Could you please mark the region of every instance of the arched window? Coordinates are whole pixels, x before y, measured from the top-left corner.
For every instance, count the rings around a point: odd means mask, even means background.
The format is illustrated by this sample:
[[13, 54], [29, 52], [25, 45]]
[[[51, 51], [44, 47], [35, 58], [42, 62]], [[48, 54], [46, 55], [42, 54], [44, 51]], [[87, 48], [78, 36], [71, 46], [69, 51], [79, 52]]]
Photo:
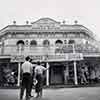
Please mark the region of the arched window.
[[63, 41], [61, 40], [56, 40], [55, 43], [56, 46], [55, 53], [63, 53], [62, 47], [63, 43]]
[[44, 40], [43, 42], [43, 46], [49, 46], [50, 44], [49, 40]]
[[17, 47], [18, 52], [19, 51], [23, 51], [24, 50], [24, 46], [25, 44], [23, 40], [20, 40], [16, 43]]
[[37, 46], [37, 42], [34, 40], [33, 39], [30, 43], [30, 46]]
[[68, 44], [74, 44], [75, 42], [75, 40], [69, 40]]
[[17, 45], [22, 44], [24, 45], [24, 41], [23, 40], [19, 40], [17, 43]]
[[63, 43], [63, 41], [61, 40], [57, 40], [56, 39], [55, 44], [57, 47], [61, 47], [61, 46]]
[[54, 43], [57, 44], [63, 44], [63, 41], [59, 40], [58, 40]]

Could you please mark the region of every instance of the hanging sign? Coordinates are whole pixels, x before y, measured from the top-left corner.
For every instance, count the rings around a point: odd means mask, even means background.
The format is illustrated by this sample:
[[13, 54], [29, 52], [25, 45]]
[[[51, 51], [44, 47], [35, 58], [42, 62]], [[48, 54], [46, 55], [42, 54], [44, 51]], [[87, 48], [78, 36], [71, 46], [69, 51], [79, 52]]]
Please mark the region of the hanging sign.
[[69, 53], [68, 56], [68, 61], [72, 61], [83, 60], [83, 54], [81, 53]]
[[[67, 54], [62, 54], [48, 55], [29, 55], [30, 57], [33, 61], [33, 62], [36, 61], [50, 61], [48, 62], [57, 61], [72, 61], [79, 60], [83, 60], [83, 55], [80, 53], [71, 53]], [[11, 58], [11, 62], [24, 62], [25, 60], [25, 56], [23, 55], [12, 55]]]
[[24, 62], [25, 60], [25, 59], [24, 55], [12, 55], [11, 58], [11, 62]]

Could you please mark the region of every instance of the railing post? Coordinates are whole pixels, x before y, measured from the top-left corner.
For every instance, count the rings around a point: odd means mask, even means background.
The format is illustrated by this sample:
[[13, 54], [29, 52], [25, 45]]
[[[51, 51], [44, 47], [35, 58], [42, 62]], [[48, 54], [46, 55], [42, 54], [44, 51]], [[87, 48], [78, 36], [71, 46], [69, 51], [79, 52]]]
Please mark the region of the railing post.
[[[47, 69], [46, 76], [46, 85], [49, 86], [49, 69]], [[49, 68], [49, 64], [50, 63], [46, 62], [46, 68]]]

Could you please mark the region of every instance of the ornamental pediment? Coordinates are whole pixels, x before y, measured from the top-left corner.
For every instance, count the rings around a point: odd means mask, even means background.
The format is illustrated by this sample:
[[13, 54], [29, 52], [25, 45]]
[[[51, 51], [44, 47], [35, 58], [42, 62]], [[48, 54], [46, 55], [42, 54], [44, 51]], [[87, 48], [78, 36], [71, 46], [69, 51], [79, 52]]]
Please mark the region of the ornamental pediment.
[[53, 29], [58, 29], [60, 26], [60, 22], [56, 22], [55, 20], [48, 18], [42, 18], [38, 20], [37, 21], [32, 23], [32, 28], [35, 29], [46, 29], [44, 30]]

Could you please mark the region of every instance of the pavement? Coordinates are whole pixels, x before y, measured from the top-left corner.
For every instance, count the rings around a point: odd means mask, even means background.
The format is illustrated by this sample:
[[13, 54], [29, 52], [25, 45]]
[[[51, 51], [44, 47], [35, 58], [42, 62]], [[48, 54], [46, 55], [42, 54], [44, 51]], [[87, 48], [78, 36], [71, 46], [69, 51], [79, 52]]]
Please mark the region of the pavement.
[[[43, 97], [40, 99], [41, 98], [37, 99], [33, 97], [29, 100], [100, 100], [100, 87], [80, 87], [78, 88], [64, 88], [50, 89], [48, 88], [43, 90]], [[0, 89], [0, 100], [19, 100], [19, 94], [20, 90], [18, 89]], [[33, 96], [35, 94], [34, 90], [33, 88], [32, 92]], [[25, 100], [25, 95], [24, 98], [23, 100]]]

